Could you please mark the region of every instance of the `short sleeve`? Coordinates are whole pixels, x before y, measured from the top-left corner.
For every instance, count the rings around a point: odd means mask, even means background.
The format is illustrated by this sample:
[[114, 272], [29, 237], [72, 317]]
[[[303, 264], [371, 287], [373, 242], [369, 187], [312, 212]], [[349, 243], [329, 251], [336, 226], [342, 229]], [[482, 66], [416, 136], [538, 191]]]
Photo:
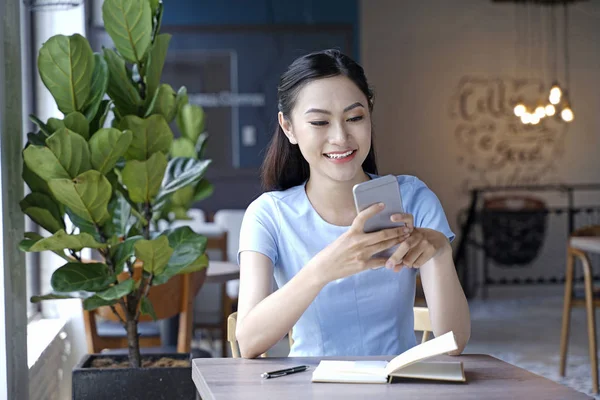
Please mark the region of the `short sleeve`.
[[279, 226], [277, 220], [278, 214], [274, 200], [265, 192], [248, 206], [245, 212], [240, 230], [239, 246], [237, 258], [239, 264], [241, 251], [254, 251], [263, 254], [271, 259], [274, 266], [277, 262], [277, 241]]
[[413, 184], [414, 193], [412, 212], [414, 219], [415, 226], [418, 227], [433, 229], [443, 233], [451, 242], [455, 239], [455, 234], [451, 230], [446, 216], [440, 201], [434, 192], [427, 187], [425, 183], [416, 178]]

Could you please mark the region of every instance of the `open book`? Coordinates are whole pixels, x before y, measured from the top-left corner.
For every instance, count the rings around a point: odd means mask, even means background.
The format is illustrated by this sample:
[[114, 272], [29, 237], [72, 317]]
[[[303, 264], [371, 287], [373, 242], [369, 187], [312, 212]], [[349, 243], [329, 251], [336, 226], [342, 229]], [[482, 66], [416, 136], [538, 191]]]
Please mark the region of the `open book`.
[[312, 382], [353, 383], [389, 383], [393, 377], [462, 382], [466, 381], [462, 362], [458, 361], [452, 362], [430, 361], [423, 361], [431, 357], [452, 351], [458, 348], [453, 332], [449, 332], [438, 337], [420, 344], [408, 350], [389, 361], [344, 361], [322, 360], [314, 371], [312, 377]]

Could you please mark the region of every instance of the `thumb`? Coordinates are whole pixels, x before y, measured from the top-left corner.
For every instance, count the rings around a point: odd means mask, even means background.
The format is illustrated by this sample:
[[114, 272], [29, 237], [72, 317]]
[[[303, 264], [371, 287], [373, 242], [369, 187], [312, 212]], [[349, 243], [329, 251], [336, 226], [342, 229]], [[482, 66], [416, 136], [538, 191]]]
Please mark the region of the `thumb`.
[[377, 203], [370, 206], [359, 212], [357, 216], [354, 220], [352, 226], [353, 228], [362, 232], [365, 224], [367, 220], [383, 210], [386, 206], [382, 203]]

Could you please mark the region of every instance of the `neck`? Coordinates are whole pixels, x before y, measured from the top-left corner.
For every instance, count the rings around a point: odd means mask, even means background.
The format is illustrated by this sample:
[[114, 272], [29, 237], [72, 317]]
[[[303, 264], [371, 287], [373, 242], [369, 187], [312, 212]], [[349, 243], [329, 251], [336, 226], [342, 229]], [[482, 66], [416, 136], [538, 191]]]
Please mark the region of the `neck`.
[[356, 215], [356, 211], [352, 191], [353, 186], [361, 182], [371, 179], [367, 174], [361, 171], [355, 178], [349, 181], [339, 182], [326, 177], [311, 173], [311, 175], [306, 185], [306, 192], [309, 200], [316, 211], [324, 220], [332, 224], [346, 226], [351, 225]]

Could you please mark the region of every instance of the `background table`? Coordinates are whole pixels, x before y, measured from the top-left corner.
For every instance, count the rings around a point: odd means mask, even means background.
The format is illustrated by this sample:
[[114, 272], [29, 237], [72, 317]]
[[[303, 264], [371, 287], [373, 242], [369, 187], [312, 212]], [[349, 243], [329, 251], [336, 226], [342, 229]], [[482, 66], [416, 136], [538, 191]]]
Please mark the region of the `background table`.
[[[383, 384], [311, 383], [312, 372], [321, 359], [372, 360], [388, 360], [392, 357], [326, 357], [245, 359], [193, 359], [192, 376], [202, 400], [223, 399], [326, 399], [382, 399], [387, 398], [450, 399], [524, 399], [528, 400], [541, 399], [592, 399], [584, 394], [490, 356], [486, 355], [463, 355], [458, 357], [438, 356], [431, 360], [454, 361], [461, 360], [464, 366], [467, 383], [452, 383], [405, 379], [397, 383]], [[261, 379], [260, 373], [298, 365], [307, 365], [311, 367], [308, 371], [271, 379]]]

